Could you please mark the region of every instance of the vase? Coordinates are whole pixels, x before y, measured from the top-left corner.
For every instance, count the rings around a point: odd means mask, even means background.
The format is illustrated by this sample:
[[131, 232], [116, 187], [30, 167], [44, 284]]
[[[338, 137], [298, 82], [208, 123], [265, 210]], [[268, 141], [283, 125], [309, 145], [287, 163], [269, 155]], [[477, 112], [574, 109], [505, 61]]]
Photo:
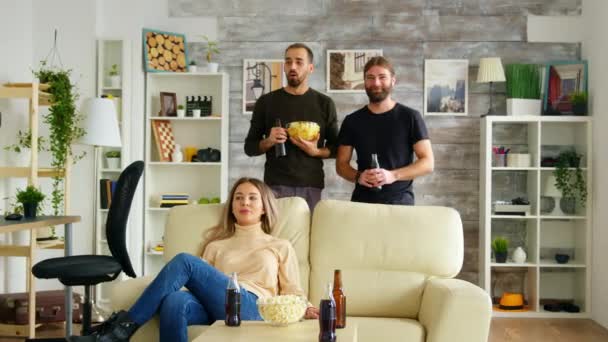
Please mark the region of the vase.
[[576, 211], [576, 202], [575, 198], [561, 198], [560, 201], [559, 205], [563, 213], [569, 215], [574, 215]]
[[109, 169], [113, 169], [115, 170], [120, 169], [120, 158], [112, 157], [106, 157], [106, 162], [108, 170]]
[[35, 218], [36, 216], [37, 207], [37, 203], [23, 203], [24, 215], [25, 218]]
[[522, 264], [526, 262], [527, 255], [526, 254], [522, 247], [520, 246], [515, 249], [512, 255], [512, 258], [515, 263]]
[[507, 258], [507, 253], [506, 251], [504, 252], [494, 252], [496, 261], [498, 263], [505, 263]]
[[213, 73], [219, 72], [218, 71], [219, 65], [218, 63], [210, 62], [207, 65], [208, 72]]
[[184, 118], [185, 116], [185, 109], [178, 109], [177, 112], [177, 117]]
[[113, 88], [120, 88], [121, 78], [119, 75], [113, 75], [115, 76], [110, 76], [110, 87]]
[[189, 65], [188, 67], [188, 71], [192, 73], [196, 73], [197, 71], [197, 66], [195, 65]]
[[535, 99], [526, 99], [512, 98], [507, 100], [507, 115], [511, 116], [534, 115], [540, 115], [541, 111], [541, 100]]
[[587, 114], [587, 104], [585, 103], [581, 104], [572, 104], [572, 110], [574, 115], [577, 115], [582, 116]]

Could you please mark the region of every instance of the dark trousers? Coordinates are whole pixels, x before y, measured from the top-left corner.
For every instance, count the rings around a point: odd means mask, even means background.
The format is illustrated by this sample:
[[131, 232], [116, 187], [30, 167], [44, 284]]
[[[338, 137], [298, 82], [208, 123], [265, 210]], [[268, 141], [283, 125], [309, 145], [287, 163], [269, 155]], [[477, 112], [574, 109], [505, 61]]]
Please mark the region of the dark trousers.
[[288, 197], [300, 197], [306, 200], [311, 212], [313, 211], [316, 204], [320, 201], [322, 189], [313, 187], [295, 187], [280, 185], [271, 185], [270, 187], [274, 193], [277, 198]]

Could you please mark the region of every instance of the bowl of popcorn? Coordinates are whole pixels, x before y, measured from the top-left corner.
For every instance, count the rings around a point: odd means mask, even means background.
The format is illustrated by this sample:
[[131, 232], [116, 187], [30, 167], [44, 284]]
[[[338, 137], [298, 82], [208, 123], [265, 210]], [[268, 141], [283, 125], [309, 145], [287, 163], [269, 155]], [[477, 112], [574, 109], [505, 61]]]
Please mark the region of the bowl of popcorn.
[[316, 122], [306, 121], [295, 121], [287, 124], [287, 132], [290, 137], [299, 137], [305, 140], [314, 140], [319, 133], [320, 127]]
[[304, 317], [308, 303], [305, 298], [294, 295], [283, 295], [279, 296], [258, 299], [257, 304], [258, 310], [263, 320], [273, 326], [285, 326], [299, 321]]

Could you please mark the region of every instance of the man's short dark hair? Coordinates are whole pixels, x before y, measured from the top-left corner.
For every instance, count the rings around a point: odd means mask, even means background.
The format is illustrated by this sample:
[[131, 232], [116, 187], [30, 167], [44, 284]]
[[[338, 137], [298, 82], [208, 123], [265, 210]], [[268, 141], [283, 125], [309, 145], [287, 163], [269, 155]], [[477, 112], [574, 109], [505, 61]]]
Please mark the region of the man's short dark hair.
[[313, 64], [313, 53], [311, 49], [306, 45], [302, 43], [295, 43], [290, 45], [286, 48], [285, 53], [286, 54], [288, 50], [292, 49], [301, 48], [306, 50], [308, 55], [309, 61], [309, 63]]
[[388, 70], [391, 74], [391, 76], [395, 76], [395, 74], [394, 69], [392, 64], [389, 60], [382, 56], [375, 56], [377, 57], [373, 57], [365, 64], [364, 69], [364, 75], [366, 74], [368, 70], [374, 66], [379, 66], [384, 68]]

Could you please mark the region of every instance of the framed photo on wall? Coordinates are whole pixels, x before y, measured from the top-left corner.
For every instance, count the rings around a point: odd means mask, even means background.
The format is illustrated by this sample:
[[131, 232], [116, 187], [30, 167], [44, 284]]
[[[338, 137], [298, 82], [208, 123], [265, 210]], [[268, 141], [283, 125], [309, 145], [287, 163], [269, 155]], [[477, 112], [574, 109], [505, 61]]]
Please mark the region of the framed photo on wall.
[[256, 102], [262, 95], [281, 88], [285, 85], [285, 78], [283, 68], [283, 60], [277, 59], [243, 59], [243, 114], [252, 114]]
[[176, 93], [168, 92], [160, 92], [160, 109], [159, 116], [177, 116], [177, 106]]
[[142, 35], [143, 43], [143, 48], [144, 68], [146, 72], [187, 72], [187, 51], [185, 35], [182, 34], [150, 29], [143, 29]]
[[465, 116], [468, 112], [468, 60], [464, 59], [425, 59], [424, 78], [424, 115], [453, 116]]
[[365, 65], [370, 58], [377, 56], [382, 56], [382, 50], [327, 50], [327, 63], [326, 76], [327, 92], [344, 93], [354, 93], [365, 92], [363, 72]]
[[544, 77], [543, 115], [571, 115], [576, 114], [571, 99], [572, 95], [578, 94], [587, 93], [587, 82], [588, 76], [587, 61], [583, 60], [575, 61], [557, 61], [548, 63], [545, 70]]

